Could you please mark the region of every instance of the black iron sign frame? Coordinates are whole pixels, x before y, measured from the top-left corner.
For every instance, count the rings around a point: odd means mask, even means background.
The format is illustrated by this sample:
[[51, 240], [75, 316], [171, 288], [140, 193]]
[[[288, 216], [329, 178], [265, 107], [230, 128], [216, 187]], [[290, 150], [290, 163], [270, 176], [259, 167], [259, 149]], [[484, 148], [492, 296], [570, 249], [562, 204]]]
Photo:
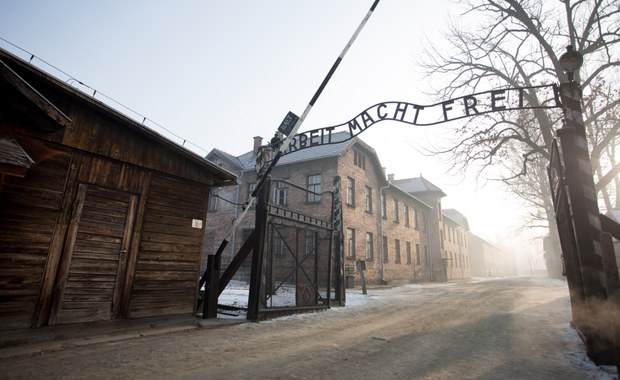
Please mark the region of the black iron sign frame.
[[[498, 89], [472, 94], [430, 105], [421, 105], [399, 101], [392, 101], [382, 102], [369, 107], [350, 120], [341, 124], [297, 133], [284, 153], [287, 154], [315, 146], [339, 143], [352, 139], [376, 123], [384, 121], [393, 121], [405, 123], [410, 125], [429, 126], [470, 117], [501, 111], [532, 109], [543, 109], [560, 108], [559, 90], [556, 84], [546, 85]], [[342, 131], [348, 131], [351, 136], [346, 139], [332, 140], [332, 134]], [[540, 105], [532, 105], [527, 100], [531, 97], [538, 99]]]

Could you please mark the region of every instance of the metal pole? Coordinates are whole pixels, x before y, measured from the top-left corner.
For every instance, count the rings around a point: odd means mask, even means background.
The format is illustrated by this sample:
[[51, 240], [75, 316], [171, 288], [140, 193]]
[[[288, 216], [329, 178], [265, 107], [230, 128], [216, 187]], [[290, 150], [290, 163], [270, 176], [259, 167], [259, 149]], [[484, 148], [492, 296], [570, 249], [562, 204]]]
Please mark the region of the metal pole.
[[278, 151], [274, 158], [257, 184], [256, 188], [249, 198], [243, 211], [234, 221], [230, 231], [224, 239], [217, 251], [216, 255], [220, 255], [230, 240], [232, 236], [250, 209], [249, 205], [253, 203], [257, 195], [264, 183], [266, 177], [268, 176], [290, 144], [307, 116], [316, 102], [342, 60], [363, 28], [374, 11], [380, 0], [375, 0], [373, 4], [358, 27], [353, 35], [349, 40], [329, 71], [307, 106], [302, 115], [297, 121], [293, 129], [279, 147]]
[[[578, 70], [583, 60], [582, 56], [569, 45], [566, 52], [560, 59], [560, 63], [567, 74], [568, 82], [560, 83], [560, 96], [565, 119], [565, 126], [557, 131], [561, 144], [563, 158], [565, 165], [565, 177], [572, 214], [572, 220], [577, 249], [577, 254], [582, 277], [588, 319], [594, 319], [604, 311], [607, 292], [600, 239], [601, 229], [597, 200], [581, 107], [582, 95], [579, 84], [573, 80], [574, 72]], [[613, 362], [615, 359], [614, 348], [605, 330], [608, 326], [592, 326], [586, 323], [580, 327], [585, 334], [590, 356], [596, 364]]]
[[266, 186], [261, 189], [256, 206], [256, 235], [254, 245], [254, 250], [252, 256], [252, 263], [249, 294], [248, 297], [248, 304], [247, 319], [253, 321], [257, 321], [259, 317], [260, 296], [261, 292], [262, 271], [265, 243], [264, 245], [266, 231], [268, 194], [270, 186], [268, 181]]

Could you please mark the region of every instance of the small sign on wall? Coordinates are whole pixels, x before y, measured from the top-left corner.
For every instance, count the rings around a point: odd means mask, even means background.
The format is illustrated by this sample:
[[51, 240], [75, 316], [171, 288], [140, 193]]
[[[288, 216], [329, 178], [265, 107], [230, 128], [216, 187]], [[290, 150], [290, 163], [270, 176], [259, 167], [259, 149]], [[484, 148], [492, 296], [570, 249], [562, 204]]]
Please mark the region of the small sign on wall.
[[203, 221], [199, 219], [193, 219], [192, 222], [192, 227], [198, 229], [202, 229]]

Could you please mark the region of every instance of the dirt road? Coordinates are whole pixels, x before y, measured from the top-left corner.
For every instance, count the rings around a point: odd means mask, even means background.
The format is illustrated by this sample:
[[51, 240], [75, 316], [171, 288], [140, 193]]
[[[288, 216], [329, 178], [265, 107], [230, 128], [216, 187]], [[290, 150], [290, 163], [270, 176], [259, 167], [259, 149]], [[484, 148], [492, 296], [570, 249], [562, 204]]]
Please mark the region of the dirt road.
[[566, 284], [542, 279], [504, 279], [454, 284], [411, 286], [388, 289], [370, 289], [368, 303], [254, 324], [249, 323], [212, 330], [197, 330], [66, 349], [35, 356], [23, 356], [0, 360], [0, 378], [50, 378], [217, 379], [278, 379], [282, 378], [339, 379], [612, 379], [610, 375], [589, 362], [575, 333], [569, 326], [570, 309]]

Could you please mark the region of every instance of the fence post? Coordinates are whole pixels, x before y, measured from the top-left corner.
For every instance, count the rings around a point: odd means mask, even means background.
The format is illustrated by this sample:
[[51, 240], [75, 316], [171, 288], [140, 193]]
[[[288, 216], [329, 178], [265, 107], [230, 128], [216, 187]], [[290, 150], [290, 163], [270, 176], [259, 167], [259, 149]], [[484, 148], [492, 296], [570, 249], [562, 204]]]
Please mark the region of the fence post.
[[249, 294], [248, 299], [248, 306], [247, 319], [253, 321], [257, 321], [259, 317], [259, 311], [261, 288], [263, 260], [265, 245], [265, 241], [267, 214], [267, 205], [269, 190], [271, 186], [271, 182], [268, 177], [263, 186], [260, 188], [256, 204], [256, 219], [255, 226], [256, 234], [252, 258], [252, 262]]
[[[560, 140], [563, 160], [565, 164], [565, 182], [568, 188], [568, 195], [572, 212], [571, 218], [575, 236], [579, 265], [583, 282], [586, 311], [584, 321], [579, 328], [585, 335], [588, 354], [595, 363], [599, 364], [615, 362], [613, 346], [610, 340], [609, 331], [605, 331], [605, 327], [597, 323], [591, 323], [606, 307], [606, 301], [607, 295], [600, 240], [601, 226], [596, 194], [581, 107], [581, 90], [577, 82], [572, 80], [560, 84], [560, 94], [565, 120], [565, 126], [556, 132]], [[568, 76], [572, 79], [572, 73]]]

